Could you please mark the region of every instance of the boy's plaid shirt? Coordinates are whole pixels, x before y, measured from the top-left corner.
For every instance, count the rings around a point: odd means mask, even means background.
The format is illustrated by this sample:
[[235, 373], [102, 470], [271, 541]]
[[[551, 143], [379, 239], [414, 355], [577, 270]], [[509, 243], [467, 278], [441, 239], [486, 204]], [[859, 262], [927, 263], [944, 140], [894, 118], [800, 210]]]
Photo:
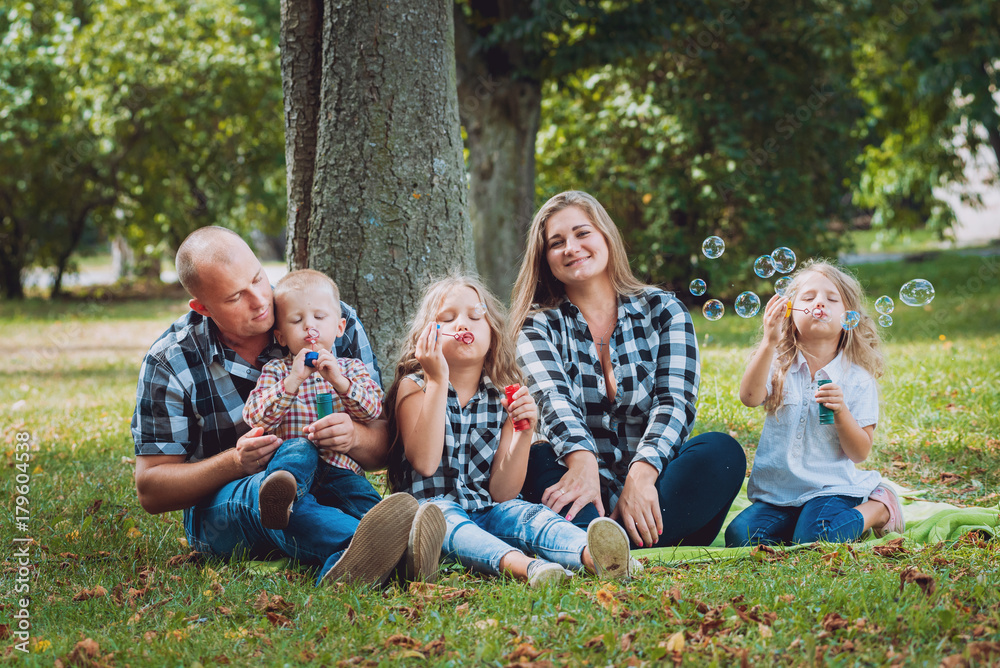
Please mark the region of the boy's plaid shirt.
[[[378, 418], [382, 410], [383, 392], [377, 383], [372, 379], [363, 363], [357, 359], [336, 358], [342, 374], [359, 393], [358, 401], [339, 395], [331, 384], [317, 372], [310, 375], [300, 386], [294, 395], [285, 392], [283, 381], [289, 374], [293, 360], [290, 355], [280, 359], [272, 360], [265, 365], [255, 388], [250, 394], [243, 411], [243, 419], [251, 428], [260, 427], [284, 440], [304, 437], [304, 428], [317, 420], [316, 398], [319, 393], [330, 393], [333, 399], [333, 412], [346, 412], [355, 420], [365, 422]], [[351, 470], [363, 476], [363, 469], [351, 458], [341, 453], [325, 453], [320, 449], [320, 456], [332, 466]]]

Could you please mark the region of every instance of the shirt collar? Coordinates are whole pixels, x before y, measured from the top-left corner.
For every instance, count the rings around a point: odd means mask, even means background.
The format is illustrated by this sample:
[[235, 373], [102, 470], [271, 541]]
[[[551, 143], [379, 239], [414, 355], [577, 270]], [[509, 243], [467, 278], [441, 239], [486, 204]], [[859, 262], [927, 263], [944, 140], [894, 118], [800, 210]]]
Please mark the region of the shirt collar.
[[[816, 379], [826, 379], [830, 380], [835, 384], [840, 385], [845, 371], [845, 360], [841, 350], [832, 361], [816, 372]], [[808, 362], [800, 350], [797, 354], [791, 370], [796, 371], [800, 371], [804, 366], [808, 374]]]
[[[208, 343], [211, 353], [211, 358], [216, 361], [223, 364], [226, 360], [225, 350], [232, 350], [223, 342], [217, 326], [212, 319], [202, 316], [207, 324]], [[284, 357], [288, 350], [278, 344], [275, 339], [272, 332], [270, 343], [267, 344], [258, 357], [258, 361], [265, 363], [272, 359]]]

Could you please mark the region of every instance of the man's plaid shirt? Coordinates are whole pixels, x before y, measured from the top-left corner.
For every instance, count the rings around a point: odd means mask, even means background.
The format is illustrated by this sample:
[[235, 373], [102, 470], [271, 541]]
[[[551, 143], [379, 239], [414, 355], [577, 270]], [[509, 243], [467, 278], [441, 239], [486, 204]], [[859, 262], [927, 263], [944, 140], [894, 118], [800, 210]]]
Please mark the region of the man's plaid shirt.
[[[243, 408], [261, 373], [222, 343], [217, 327], [210, 319], [191, 311], [172, 324], [151, 347], [141, 365], [137, 389], [136, 405], [131, 427], [136, 455], [185, 455], [191, 462], [205, 459], [235, 446], [237, 439], [251, 429], [242, 418]], [[371, 377], [380, 384], [380, 375], [369, 340], [353, 308], [341, 302], [342, 313], [347, 322], [344, 335], [335, 342], [335, 355], [361, 360], [368, 368]], [[262, 366], [271, 360], [283, 357], [287, 352], [273, 341], [255, 361]]]
[[[409, 493], [419, 500], [444, 497], [456, 502], [465, 510], [483, 510], [497, 505], [489, 491], [489, 482], [494, 457], [499, 446], [501, 431], [507, 414], [500, 401], [501, 392], [495, 387], [487, 376], [483, 376], [476, 394], [462, 408], [454, 389], [449, 383], [446, 413], [445, 434], [442, 462], [433, 476], [425, 477], [414, 471], [404, 457], [402, 469], [405, 482], [401, 490]], [[426, 381], [419, 374], [405, 376], [424, 390]]]
[[[372, 378], [363, 363], [357, 359], [337, 358], [341, 373], [358, 393], [358, 400], [339, 395], [333, 386], [317, 372], [312, 373], [299, 387], [295, 395], [284, 392], [284, 381], [291, 369], [293, 358], [289, 355], [281, 359], [271, 360], [262, 369], [260, 377], [243, 410], [243, 419], [251, 427], [261, 427], [283, 440], [304, 437], [304, 428], [317, 420], [316, 398], [319, 393], [329, 393], [333, 399], [332, 412], [347, 412], [354, 420], [366, 422], [376, 419], [382, 412], [383, 391]], [[363, 468], [352, 459], [341, 453], [324, 453], [321, 449], [320, 455], [329, 465], [351, 470], [363, 476]]]
[[559, 458], [578, 450], [588, 450], [597, 456], [606, 508], [613, 509], [624, 486], [625, 477], [632, 462], [645, 461], [661, 471], [676, 454], [674, 449], [685, 442], [693, 425], [700, 377], [699, 353], [692, 321], [687, 309], [672, 294], [659, 289], [647, 289], [635, 296], [620, 296], [617, 321], [608, 345], [618, 390], [613, 402], [607, 398], [605, 378], [595, 345], [581, 311], [567, 299], [557, 307], [532, 314], [525, 321], [518, 339], [518, 361], [529, 380], [529, 388], [539, 407], [538, 433], [550, 442]]

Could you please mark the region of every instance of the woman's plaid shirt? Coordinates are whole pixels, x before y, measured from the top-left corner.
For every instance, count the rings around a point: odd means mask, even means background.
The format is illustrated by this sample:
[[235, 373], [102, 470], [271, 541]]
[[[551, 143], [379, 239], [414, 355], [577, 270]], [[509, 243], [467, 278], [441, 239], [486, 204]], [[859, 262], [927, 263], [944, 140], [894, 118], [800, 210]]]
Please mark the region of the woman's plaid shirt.
[[648, 462], [660, 472], [675, 455], [675, 448], [686, 441], [694, 422], [700, 375], [699, 353], [690, 313], [672, 293], [651, 287], [636, 295], [620, 296], [617, 323], [610, 339], [610, 355], [618, 390], [613, 401], [608, 399], [599, 354], [580, 310], [567, 299], [557, 307], [532, 314], [525, 321], [518, 340], [518, 361], [529, 380], [529, 388], [539, 407], [538, 433], [548, 439], [559, 458], [578, 450], [588, 450], [597, 456], [607, 509], [613, 508], [624, 486], [625, 477], [633, 461]]

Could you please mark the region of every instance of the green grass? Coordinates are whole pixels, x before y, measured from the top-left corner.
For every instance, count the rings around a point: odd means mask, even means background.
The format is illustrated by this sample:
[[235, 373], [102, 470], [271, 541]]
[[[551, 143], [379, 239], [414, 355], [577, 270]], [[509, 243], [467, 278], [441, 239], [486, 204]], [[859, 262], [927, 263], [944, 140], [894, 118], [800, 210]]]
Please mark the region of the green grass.
[[[907, 551], [882, 557], [865, 547], [828, 545], [792, 552], [779, 559], [746, 559], [682, 566], [648, 563], [645, 575], [627, 587], [616, 587], [582, 575], [565, 586], [538, 593], [510, 580], [483, 578], [450, 567], [438, 588], [423, 593], [392, 587], [383, 592], [344, 586], [315, 589], [310, 571], [299, 566], [266, 568], [247, 562], [170, 563], [171, 557], [188, 554], [179, 512], [150, 517], [135, 501], [130, 424], [139, 361], [147, 347], [184, 308], [179, 302], [32, 302], [4, 305], [0, 331], [7, 355], [0, 376], [0, 426], [13, 498], [16, 433], [27, 430], [33, 437], [30, 494], [32, 655], [4, 651], [32, 665], [68, 664], [86, 651], [76, 644], [89, 638], [97, 645], [97, 665], [276, 665], [503, 665], [533, 658], [536, 665], [626, 665], [665, 660], [691, 666], [752, 664], [935, 665], [948, 656], [982, 650], [975, 642], [1000, 642], [1000, 541], [967, 540], [932, 546], [903, 544]], [[938, 295], [927, 310], [897, 304], [893, 328], [885, 331], [889, 372], [882, 385], [884, 408], [872, 457], [866, 463], [901, 484], [926, 491], [925, 498], [963, 505], [995, 506], [1000, 492], [1000, 290], [995, 259], [962, 257], [948, 253], [922, 264], [869, 265], [857, 269], [872, 298], [884, 293], [896, 296], [903, 281], [919, 276], [933, 281]], [[695, 315], [704, 357], [698, 429], [733, 432], [752, 456], [764, 415], [739, 404], [735, 391], [760, 321], [733, 317], [714, 323]], [[12, 626], [16, 566], [11, 547], [4, 563], [5, 625]], [[901, 573], [910, 566], [933, 577], [936, 589], [928, 595], [915, 583], [900, 588]], [[100, 586], [106, 592], [84, 600], [73, 599]], [[13, 533], [4, 522], [5, 545]]]

